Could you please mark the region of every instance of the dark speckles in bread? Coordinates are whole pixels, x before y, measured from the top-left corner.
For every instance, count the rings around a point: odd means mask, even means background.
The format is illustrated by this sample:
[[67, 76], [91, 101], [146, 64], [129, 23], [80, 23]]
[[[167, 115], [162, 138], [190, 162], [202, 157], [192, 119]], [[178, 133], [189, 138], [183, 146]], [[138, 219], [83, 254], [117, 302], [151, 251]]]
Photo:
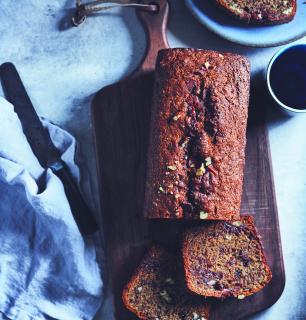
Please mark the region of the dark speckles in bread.
[[156, 76], [156, 83], [152, 116], [144, 215], [149, 218], [167, 218], [216, 219], [230, 219], [239, 217], [245, 156], [246, 131], [249, 95], [249, 64], [246, 58], [235, 54], [193, 49], [171, 49], [160, 51], [157, 61]]
[[208, 320], [210, 306], [203, 297], [197, 296], [189, 292], [185, 286], [183, 272], [180, 272], [179, 263], [180, 259], [172, 254], [159, 247], [154, 246], [149, 251], [144, 258], [140, 265], [135, 272], [132, 278], [126, 286], [123, 292], [123, 302], [128, 309], [137, 315], [140, 319], [149, 320]]
[[212, 0], [222, 8], [239, 19], [248, 23], [263, 24], [279, 24], [288, 22], [292, 20], [296, 14], [297, 4], [297, 0], [258, 0], [254, 1], [246, 0]]
[[203, 226], [196, 227], [188, 230], [185, 234], [183, 244], [183, 256], [185, 272], [185, 276], [188, 288], [195, 293], [205, 296], [220, 298], [232, 296], [242, 299], [262, 289], [271, 279], [272, 275], [267, 263], [259, 237], [255, 228], [253, 218], [249, 216], [245, 216], [240, 219], [232, 222], [228, 221], [208, 222]]

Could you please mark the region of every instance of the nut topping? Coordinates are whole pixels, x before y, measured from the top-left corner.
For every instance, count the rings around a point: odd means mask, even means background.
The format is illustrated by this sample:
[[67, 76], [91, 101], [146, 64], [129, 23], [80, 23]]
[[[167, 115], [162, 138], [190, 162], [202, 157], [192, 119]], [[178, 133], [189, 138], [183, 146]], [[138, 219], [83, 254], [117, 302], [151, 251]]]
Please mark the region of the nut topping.
[[169, 294], [166, 290], [164, 290], [160, 292], [160, 296], [167, 302], [170, 303], [172, 299], [171, 298]]
[[177, 169], [176, 166], [175, 166], [169, 165], [171, 166], [167, 166], [168, 169], [172, 171], [175, 171]]
[[208, 217], [208, 213], [203, 211], [200, 211], [200, 219], [207, 219]]
[[238, 227], [242, 225], [242, 222], [240, 221], [235, 221], [232, 223], [233, 225]]
[[207, 157], [206, 159], [205, 157], [205, 166], [208, 166], [212, 164], [212, 160], [211, 157]]
[[215, 285], [217, 281], [215, 280], [210, 280], [210, 281], [206, 283], [210, 286], [214, 286]]
[[204, 163], [202, 163], [200, 168], [198, 168], [196, 172], [196, 176], [201, 176], [206, 172], [205, 168]]
[[204, 63], [206, 69], [209, 69], [210, 65], [210, 63], [208, 61]]

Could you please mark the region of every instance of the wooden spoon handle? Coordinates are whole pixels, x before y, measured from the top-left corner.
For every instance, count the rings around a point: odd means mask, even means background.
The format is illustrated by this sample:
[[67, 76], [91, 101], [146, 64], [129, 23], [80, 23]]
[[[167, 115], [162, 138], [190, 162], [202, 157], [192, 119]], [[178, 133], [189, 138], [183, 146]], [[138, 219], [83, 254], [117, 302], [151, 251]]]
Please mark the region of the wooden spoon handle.
[[147, 45], [146, 52], [142, 61], [136, 70], [134, 75], [138, 75], [141, 73], [146, 73], [154, 70], [155, 66], [156, 59], [158, 51], [162, 49], [169, 48], [169, 46], [166, 34], [167, 25], [169, 13], [169, 5], [167, 0], [157, 0], [155, 1], [145, 0], [141, 3], [150, 4], [154, 3], [158, 4], [159, 8], [158, 13], [153, 13], [147, 12], [137, 9], [137, 14], [145, 29], [147, 41]]

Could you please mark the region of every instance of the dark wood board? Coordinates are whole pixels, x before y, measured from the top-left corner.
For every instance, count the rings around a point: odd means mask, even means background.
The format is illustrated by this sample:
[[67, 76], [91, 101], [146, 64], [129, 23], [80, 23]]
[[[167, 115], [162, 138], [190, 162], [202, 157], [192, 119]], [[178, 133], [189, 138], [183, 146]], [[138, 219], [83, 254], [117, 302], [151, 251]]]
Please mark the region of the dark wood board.
[[[182, 230], [190, 222], [180, 221], [148, 221], [143, 218], [143, 204], [145, 175], [153, 81], [153, 72], [157, 50], [168, 46], [165, 35], [168, 7], [166, 0], [159, 0], [160, 6], [159, 14], [138, 13], [146, 28], [148, 36], [148, 51], [141, 65], [133, 76], [117, 84], [109, 86], [99, 91], [94, 99], [92, 109], [97, 155], [98, 172], [105, 238], [108, 269], [108, 276], [112, 285], [117, 320], [131, 320], [136, 318], [124, 308], [121, 298], [122, 289], [152, 242], [161, 244], [174, 251], [179, 247]], [[244, 300], [228, 299], [222, 302], [213, 302], [212, 320], [242, 319], [267, 308], [276, 302], [282, 293], [285, 282], [285, 277], [274, 188], [268, 137], [265, 124], [261, 101], [251, 98], [247, 135], [246, 161], [244, 187], [241, 212], [254, 215], [257, 227], [262, 237], [268, 261], [273, 273], [273, 279], [264, 290]]]

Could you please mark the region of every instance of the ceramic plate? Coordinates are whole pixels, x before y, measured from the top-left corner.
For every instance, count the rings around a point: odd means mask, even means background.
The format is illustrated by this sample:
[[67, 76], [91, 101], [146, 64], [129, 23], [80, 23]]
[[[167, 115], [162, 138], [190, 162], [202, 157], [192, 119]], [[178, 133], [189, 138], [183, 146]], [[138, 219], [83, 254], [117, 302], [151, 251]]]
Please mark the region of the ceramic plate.
[[256, 47], [270, 47], [285, 44], [301, 38], [306, 35], [306, 7], [305, 0], [298, 0], [297, 12], [294, 20], [286, 24], [270, 26], [258, 26], [246, 25], [227, 14], [221, 9], [214, 5], [211, 0], [184, 0], [187, 6], [195, 17], [203, 24], [212, 31], [228, 40], [244, 45]]

